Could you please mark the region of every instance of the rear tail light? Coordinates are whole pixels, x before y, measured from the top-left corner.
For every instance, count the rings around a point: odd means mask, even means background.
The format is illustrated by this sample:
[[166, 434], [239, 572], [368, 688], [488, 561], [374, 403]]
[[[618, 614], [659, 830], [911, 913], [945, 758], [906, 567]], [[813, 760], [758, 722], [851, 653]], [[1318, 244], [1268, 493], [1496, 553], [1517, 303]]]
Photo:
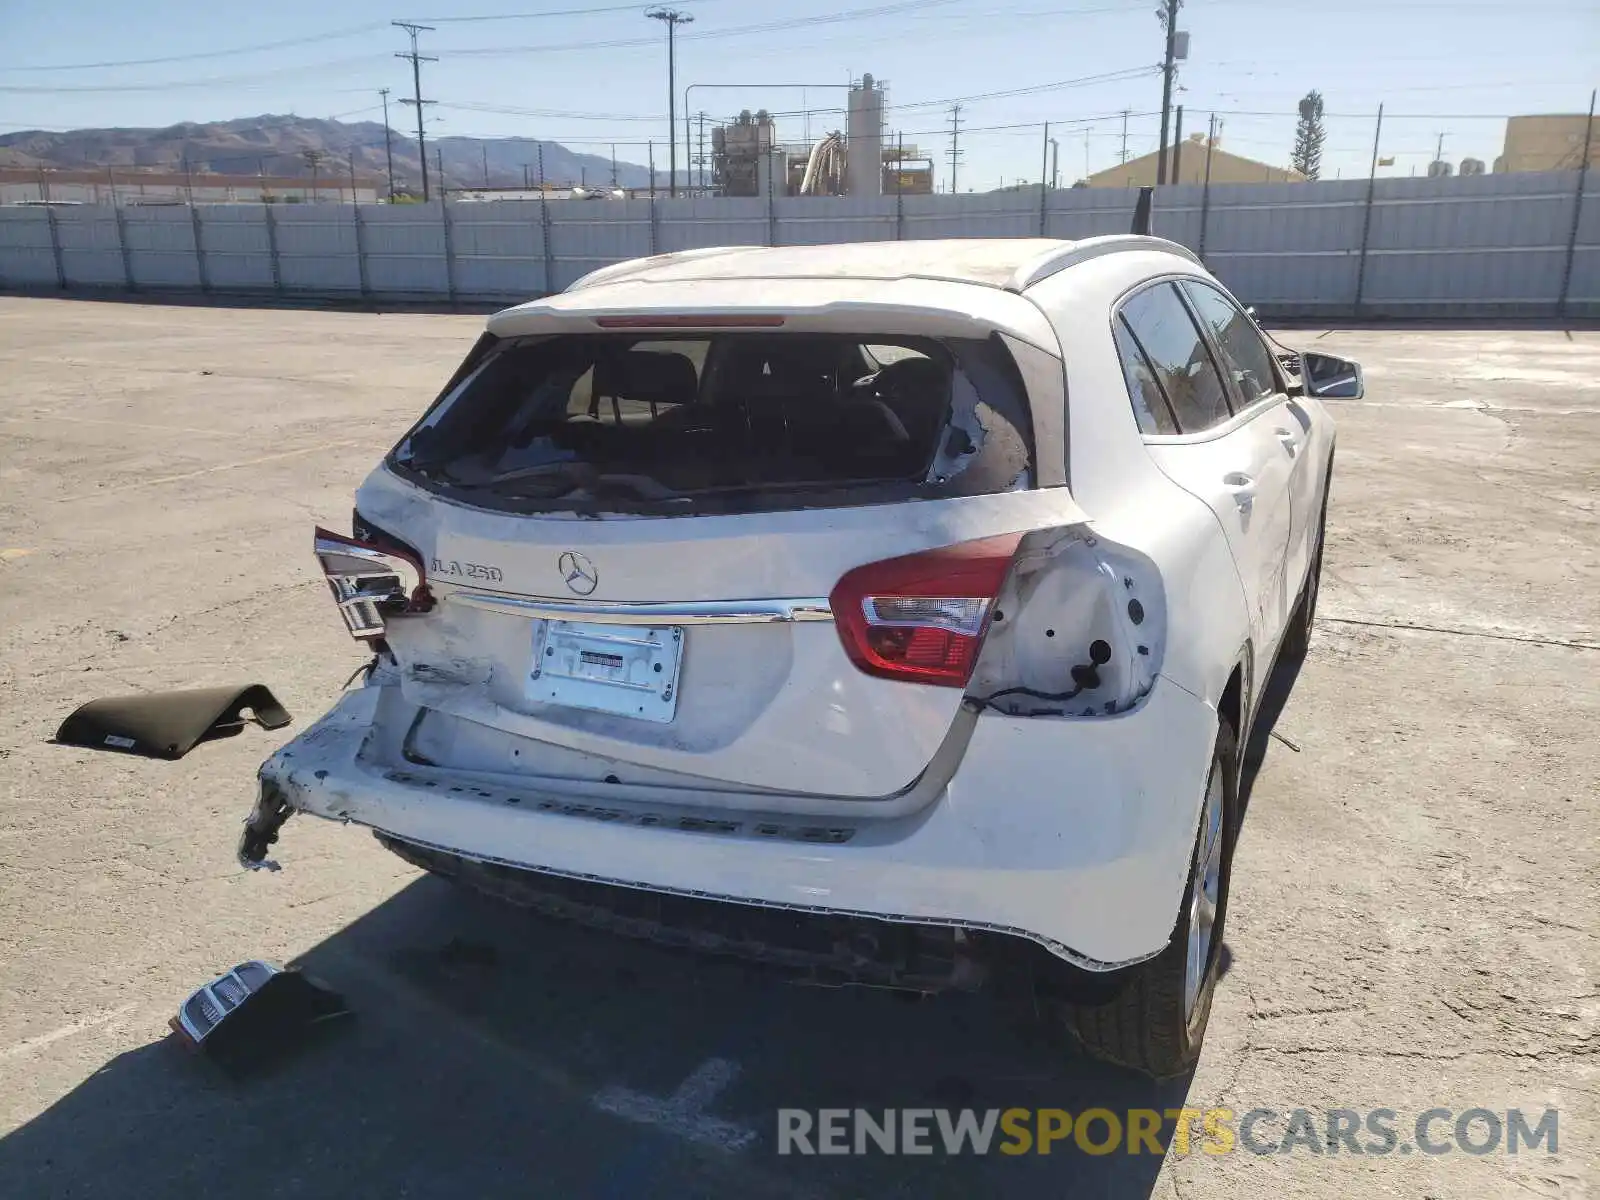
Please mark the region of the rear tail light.
[[314, 551], [336, 603], [351, 635], [363, 641], [382, 637], [387, 617], [430, 611], [433, 602], [426, 585], [424, 569], [420, 557], [387, 534], [375, 540], [361, 540], [329, 532], [319, 527], [315, 530]]
[[952, 687], [967, 686], [992, 616], [995, 599], [1006, 581], [1021, 533], [972, 541], [865, 565], [848, 572], [835, 587], [829, 599], [843, 646], [854, 664], [865, 673], [885, 678]]

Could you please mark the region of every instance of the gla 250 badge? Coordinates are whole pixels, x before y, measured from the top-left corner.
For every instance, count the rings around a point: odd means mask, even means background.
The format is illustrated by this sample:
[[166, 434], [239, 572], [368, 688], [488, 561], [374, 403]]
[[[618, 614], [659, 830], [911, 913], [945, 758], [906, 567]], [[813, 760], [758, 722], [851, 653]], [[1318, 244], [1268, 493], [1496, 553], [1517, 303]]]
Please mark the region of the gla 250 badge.
[[452, 577], [493, 582], [500, 582], [504, 579], [502, 570], [495, 566], [434, 558], [431, 563], [430, 574], [442, 577]]

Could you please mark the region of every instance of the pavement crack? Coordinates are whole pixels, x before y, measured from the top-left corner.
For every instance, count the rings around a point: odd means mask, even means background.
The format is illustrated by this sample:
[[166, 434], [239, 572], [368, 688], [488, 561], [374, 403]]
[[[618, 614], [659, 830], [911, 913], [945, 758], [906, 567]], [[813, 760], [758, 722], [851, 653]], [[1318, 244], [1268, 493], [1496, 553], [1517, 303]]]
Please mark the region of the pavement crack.
[[1260, 1010], [1253, 1009], [1247, 1015], [1247, 1020], [1268, 1020], [1289, 1017], [1295, 1017], [1328, 1015], [1356, 1011], [1364, 1011], [1365, 1006], [1356, 1004], [1320, 1007], [1292, 1008]]
[[1600, 651], [1600, 644], [1572, 640], [1438, 626], [1407, 622], [1319, 616], [1318, 620], [1327, 623], [1376, 628], [1396, 629], [1436, 633], [1446, 635], [1489, 639], [1584, 650]]

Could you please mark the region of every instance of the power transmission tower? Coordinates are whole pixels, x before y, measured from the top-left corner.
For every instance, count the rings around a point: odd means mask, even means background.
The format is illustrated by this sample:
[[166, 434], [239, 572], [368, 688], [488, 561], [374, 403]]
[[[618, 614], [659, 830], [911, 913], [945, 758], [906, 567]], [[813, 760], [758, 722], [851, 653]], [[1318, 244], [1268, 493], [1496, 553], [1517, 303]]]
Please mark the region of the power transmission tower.
[[959, 148], [960, 118], [962, 105], [956, 104], [951, 107], [951, 123], [950, 146], [947, 152], [951, 168], [950, 181], [950, 189], [953, 194], [957, 192], [958, 166], [961, 159], [961, 152]]
[[[420, 62], [438, 62], [437, 56], [421, 56], [418, 51], [418, 36], [420, 31], [433, 31], [434, 27], [394, 20], [392, 24], [407, 31], [410, 37], [411, 49], [409, 53], [397, 53], [397, 57], [409, 60], [413, 66], [414, 98], [402, 99], [401, 103], [415, 106], [417, 115], [417, 132], [423, 199], [426, 203], [430, 199], [429, 179], [424, 130], [424, 106], [435, 102], [422, 97], [420, 79]], [[439, 182], [443, 182], [441, 165]]]
[[325, 156], [323, 151], [316, 149], [304, 149], [302, 153], [302, 157], [311, 170], [311, 203], [318, 203], [318, 183], [320, 168]]
[[1161, 6], [1157, 14], [1165, 30], [1165, 47], [1163, 67], [1163, 89], [1157, 167], [1157, 184], [1165, 184], [1167, 180], [1167, 154], [1170, 113], [1178, 34], [1176, 20], [1182, 0], [1161, 0]]
[[387, 103], [390, 92], [390, 88], [380, 88], [380, 94], [382, 98], [385, 130], [385, 146], [388, 183], [388, 199], [392, 203], [394, 196], [394, 174], [392, 154], [392, 132], [390, 127]]

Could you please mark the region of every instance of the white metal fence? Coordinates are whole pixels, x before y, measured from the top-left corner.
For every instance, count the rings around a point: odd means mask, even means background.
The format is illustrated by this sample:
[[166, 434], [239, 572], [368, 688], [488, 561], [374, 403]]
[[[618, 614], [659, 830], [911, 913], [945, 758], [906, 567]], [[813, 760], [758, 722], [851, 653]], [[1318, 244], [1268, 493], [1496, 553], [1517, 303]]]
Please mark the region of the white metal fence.
[[[125, 208], [78, 206], [0, 208], [0, 289], [87, 288], [390, 301], [503, 302], [560, 290], [594, 267], [651, 253], [720, 244], [782, 245], [940, 237], [1025, 236], [1081, 237], [1128, 230], [1135, 193], [1101, 188], [1032, 192], [868, 198], [730, 198], [528, 201], [345, 206], [219, 205]], [[1463, 177], [1161, 188], [1156, 195], [1155, 231], [1192, 247], [1237, 294], [1272, 316], [1375, 316], [1600, 315], [1600, 183], [1575, 171]]]

